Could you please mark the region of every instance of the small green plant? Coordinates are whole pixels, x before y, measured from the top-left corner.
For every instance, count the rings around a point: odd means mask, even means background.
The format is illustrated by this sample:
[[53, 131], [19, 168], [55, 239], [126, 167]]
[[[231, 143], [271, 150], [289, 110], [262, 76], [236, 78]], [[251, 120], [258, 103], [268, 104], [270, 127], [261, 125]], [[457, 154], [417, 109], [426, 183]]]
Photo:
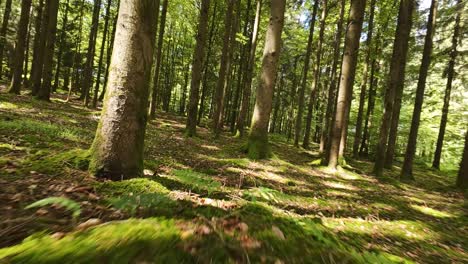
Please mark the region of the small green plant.
[[66, 209], [67, 210], [72, 212], [72, 216], [74, 219], [78, 217], [81, 213], [81, 209], [79, 204], [76, 202], [70, 199], [63, 197], [47, 197], [49, 198], [42, 199], [31, 204], [25, 207], [25, 209], [29, 209], [33, 208], [42, 207], [50, 205], [57, 205], [62, 207]]

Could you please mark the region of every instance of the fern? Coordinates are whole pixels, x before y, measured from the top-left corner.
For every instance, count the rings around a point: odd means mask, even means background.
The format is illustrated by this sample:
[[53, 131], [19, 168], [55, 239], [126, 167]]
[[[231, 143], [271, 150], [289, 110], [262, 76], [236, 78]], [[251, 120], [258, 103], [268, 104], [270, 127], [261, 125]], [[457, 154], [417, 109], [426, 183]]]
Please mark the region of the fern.
[[49, 205], [57, 205], [62, 207], [72, 212], [72, 218], [76, 218], [81, 214], [81, 210], [80, 205], [76, 202], [70, 199], [63, 197], [47, 197], [49, 198], [42, 199], [31, 204], [25, 207], [25, 209], [27, 209], [46, 206]]

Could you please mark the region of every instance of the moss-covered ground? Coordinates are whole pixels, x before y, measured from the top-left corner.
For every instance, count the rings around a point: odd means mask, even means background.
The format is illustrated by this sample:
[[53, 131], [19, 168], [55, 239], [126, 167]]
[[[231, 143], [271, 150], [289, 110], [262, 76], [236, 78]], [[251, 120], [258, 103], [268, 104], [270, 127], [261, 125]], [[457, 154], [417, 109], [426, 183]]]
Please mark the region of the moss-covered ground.
[[[163, 113], [147, 127], [145, 158], [145, 178], [113, 182], [94, 179], [87, 174], [88, 156], [87, 150], [91, 144], [100, 112], [84, 108], [78, 102], [67, 102], [60, 96], [53, 98], [51, 103], [38, 102], [29, 96], [15, 96], [0, 93], [0, 263], [283, 263], [466, 263], [468, 259], [468, 212], [463, 193], [453, 188], [454, 178], [452, 174], [419, 167], [415, 170], [416, 182], [402, 183], [396, 180], [399, 170], [398, 164], [380, 181], [370, 175], [372, 163], [361, 160], [348, 160], [348, 165], [342, 170], [332, 173], [317, 165], [318, 152], [296, 149], [283, 138], [275, 135], [270, 138], [274, 157], [267, 161], [250, 161], [242, 150], [245, 141], [226, 134], [215, 140], [207, 129], [199, 128], [197, 138], [184, 137], [184, 118]], [[78, 218], [58, 204], [24, 209], [28, 205], [48, 197], [60, 197], [65, 201], [78, 203], [81, 209]]]

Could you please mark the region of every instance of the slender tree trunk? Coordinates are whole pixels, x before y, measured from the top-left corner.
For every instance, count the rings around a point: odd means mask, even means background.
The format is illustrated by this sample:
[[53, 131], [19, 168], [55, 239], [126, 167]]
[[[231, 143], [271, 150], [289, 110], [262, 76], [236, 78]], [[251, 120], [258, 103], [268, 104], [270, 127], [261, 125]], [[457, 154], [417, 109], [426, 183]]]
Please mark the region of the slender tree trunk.
[[207, 38], [208, 14], [209, 14], [210, 0], [202, 0], [197, 32], [196, 44], [194, 53], [193, 57], [192, 68], [192, 73], [190, 95], [189, 100], [187, 121], [186, 128], [186, 132], [187, 136], [191, 137], [196, 135], [197, 117], [198, 112], [199, 92], [200, 85], [205, 54], [205, 45]]
[[455, 22], [454, 31], [452, 38], [452, 43], [450, 57], [447, 70], [447, 80], [444, 98], [444, 102], [442, 110], [442, 113], [437, 142], [436, 149], [434, 153], [434, 158], [432, 163], [432, 167], [436, 169], [440, 169], [440, 163], [445, 133], [448, 117], [448, 116], [452, 86], [452, 83], [455, 76], [455, 65], [458, 54], [457, 48], [460, 35], [460, 29], [461, 17], [463, 9], [463, 5], [462, 0], [457, 0], [457, 14]]
[[[30, 48], [30, 44], [32, 33], [33, 24], [34, 20], [33, 19], [29, 19], [28, 31], [27, 34], [25, 46], [24, 66], [23, 73], [23, 86], [28, 88], [29, 86], [29, 80], [28, 76], [29, 70], [29, 62]], [[34, 17], [34, 8], [30, 8], [30, 18]]]
[[250, 37], [250, 42], [248, 47], [250, 51], [249, 50], [248, 66], [246, 69], [245, 77], [243, 85], [243, 95], [242, 99], [241, 108], [239, 112], [236, 129], [236, 135], [241, 138], [244, 136], [244, 130], [246, 118], [249, 110], [250, 100], [252, 81], [255, 64], [255, 55], [257, 46], [259, 26], [261, 17], [262, 0], [257, 0], [256, 13], [252, 33]]
[[296, 56], [294, 59], [293, 73], [292, 80], [290, 98], [290, 105], [288, 111], [289, 112], [288, 117], [289, 120], [288, 133], [287, 137], [289, 142], [292, 137], [294, 118], [295, 102], [297, 102], [296, 98], [297, 88], [297, 73], [296, 75], [297, 69], [297, 64], [300, 56]]
[[[112, 54], [113, 48], [113, 44], [115, 37], [117, 22], [117, 20], [118, 14], [117, 14], [114, 20], [113, 25], [112, 33], [110, 39], [107, 49], [107, 53], [106, 55], [107, 57], [104, 81], [103, 88], [98, 100], [103, 101], [105, 94], [108, 80], [109, 70], [109, 66], [110, 68]], [[119, 8], [120, 4], [120, 0], [118, 0], [117, 5]], [[159, 21], [156, 15], [155, 16], [155, 21]], [[158, 29], [155, 29], [155, 33], [156, 31]], [[117, 13], [118, 13], [118, 9], [117, 8]]]
[[332, 118], [334, 111], [336, 99], [337, 81], [337, 75], [340, 57], [340, 48], [341, 44], [343, 27], [344, 17], [346, 6], [346, 0], [340, 0], [340, 15], [339, 19], [337, 23], [337, 29], [335, 37], [335, 44], [333, 54], [333, 60], [330, 79], [331, 79], [329, 88], [328, 93], [327, 103], [327, 107], [325, 115], [325, 125], [323, 129], [324, 137], [323, 135], [324, 141], [321, 145], [323, 145], [325, 149], [325, 157], [324, 161], [328, 160], [330, 149], [330, 142], [329, 137], [331, 134], [331, 130]]
[[[321, 69], [320, 65], [321, 61], [322, 45], [324, 37], [325, 25], [327, 14], [327, 0], [322, 0], [322, 7], [321, 22], [319, 36], [317, 51], [316, 56], [315, 69], [314, 76], [311, 93], [309, 100], [308, 111], [306, 120], [306, 124], [303, 143], [303, 148], [308, 149], [310, 146], [310, 136], [312, 121], [313, 108], [315, 107], [316, 97], [319, 87], [320, 81]], [[318, 2], [318, 0], [315, 1]]]
[[43, 27], [45, 26], [42, 24], [47, 22], [43, 21], [44, 11], [44, 0], [40, 0], [36, 8], [35, 27], [35, 33], [33, 47], [33, 55], [32, 66], [30, 76], [32, 83], [32, 95], [36, 95], [39, 90], [40, 86], [41, 77], [43, 62], [43, 51], [45, 43], [45, 38], [43, 32]]
[[[112, 3], [112, 0], [108, 0], [106, 10], [106, 12], [104, 24], [104, 28], [102, 41], [100, 49], [100, 52], [98, 64], [98, 70], [97, 75], [96, 82], [93, 95], [92, 108], [96, 108], [97, 106], [98, 96], [101, 79], [101, 74], [103, 66], [104, 53], [106, 44], [106, 40], [108, 31], [108, 27], [110, 15], [110, 11]], [[159, 5], [158, 0], [156, 4], [158, 7]]]
[[59, 84], [59, 80], [61, 69], [61, 64], [64, 46], [65, 46], [66, 37], [66, 33], [68, 20], [69, 4], [69, 0], [67, 0], [65, 4], [65, 9], [62, 20], [62, 27], [59, 39], [58, 51], [57, 58], [56, 69], [53, 88], [51, 89], [55, 92], [58, 88]]
[[359, 156], [359, 148], [361, 141], [363, 117], [364, 111], [364, 107], [366, 96], [367, 85], [368, 79], [368, 69], [371, 62], [372, 48], [372, 42], [374, 23], [374, 16], [375, 6], [376, 0], [371, 0], [368, 24], [368, 29], [366, 42], [366, 46], [367, 50], [362, 79], [357, 119], [356, 124], [356, 128], [353, 145], [353, 157], [356, 158]]
[[46, 42], [44, 53], [42, 79], [42, 84], [38, 92], [37, 97], [38, 99], [48, 101], [50, 100], [51, 84], [52, 78], [53, 58], [56, 38], [57, 24], [57, 18], [59, 6], [59, 0], [48, 0], [46, 3], [46, 8], [47, 14], [45, 17], [47, 21], [47, 27], [45, 33], [46, 39], [45, 44]]
[[256, 101], [252, 119], [251, 128], [248, 140], [247, 151], [249, 157], [253, 159], [262, 159], [270, 157], [271, 153], [268, 141], [268, 128], [272, 106], [272, 100], [277, 74], [277, 63], [278, 65], [281, 49], [281, 36], [283, 28], [286, 0], [271, 0], [270, 7], [270, 18], [265, 40], [265, 45], [262, 62], [262, 67], [260, 81], [256, 93]]
[[164, 0], [162, 6], [159, 31], [157, 46], [156, 51], [156, 59], [154, 68], [153, 85], [150, 107], [150, 119], [155, 119], [157, 101], [157, 97], [159, 85], [159, 78], [161, 66], [162, 58], [162, 52], [163, 44], [165, 29], [167, 10], [168, 4], [168, 0]]
[[279, 110], [281, 106], [281, 101], [282, 97], [281, 94], [283, 89], [284, 83], [284, 75], [283, 70], [280, 70], [278, 74], [280, 75], [280, 80], [277, 86], [276, 92], [273, 97], [274, 101], [273, 114], [272, 121], [270, 125], [270, 133], [275, 133], [275, 129], [277, 125], [278, 121], [278, 118]]
[[147, 109], [149, 90], [149, 84], [153, 54], [155, 29], [154, 13], [158, 7], [153, 0], [124, 0], [120, 4], [114, 48], [111, 64], [107, 92], [100, 121], [91, 150], [90, 172], [98, 177], [108, 178], [114, 180], [121, 180], [141, 176], [143, 172], [143, 153], [145, 132], [147, 120]]
[[224, 26], [225, 26], [224, 32], [223, 43], [220, 66], [218, 76], [217, 84], [215, 94], [215, 108], [213, 116], [213, 130], [215, 137], [219, 137], [221, 131], [222, 121], [222, 114], [224, 99], [225, 90], [227, 85], [226, 79], [226, 75], [230, 64], [229, 52], [231, 32], [234, 29], [231, 22], [233, 13], [234, 1], [232, 0], [227, 0], [227, 10], [225, 14]]
[[385, 95], [385, 108], [381, 123], [379, 135], [379, 140], [376, 151], [376, 160], [374, 168], [374, 172], [377, 177], [382, 177], [383, 172], [387, 143], [392, 115], [396, 92], [403, 85], [408, 49], [408, 44], [412, 22], [412, 16], [414, 5], [414, 0], [401, 0], [400, 4], [397, 27], [395, 34], [395, 38], [393, 47], [393, 51], [388, 82]]
[[427, 77], [431, 61], [433, 45], [433, 38], [435, 31], [438, 0], [432, 0], [428, 19], [422, 60], [419, 73], [419, 77], [417, 86], [415, 102], [409, 137], [404, 161], [402, 169], [401, 178], [403, 180], [413, 180], [412, 169], [414, 157], [416, 150], [417, 138], [422, 108]]
[[342, 130], [346, 127], [346, 111], [352, 95], [353, 85], [356, 69], [359, 46], [359, 42], [362, 28], [363, 18], [365, 10], [366, 0], [352, 0], [351, 3], [350, 12], [345, 40], [345, 48], [343, 57], [341, 79], [338, 92], [337, 108], [336, 112], [335, 121], [332, 128], [331, 145], [328, 166], [335, 170], [338, 164], [339, 150]]
[[310, 23], [309, 28], [309, 33], [304, 63], [301, 85], [298, 92], [298, 108], [295, 127], [295, 135], [294, 146], [299, 147], [299, 142], [301, 134], [303, 118], [304, 107], [305, 101], [305, 92], [307, 84], [307, 80], [309, 69], [311, 53], [312, 53], [313, 34], [314, 34], [316, 16], [319, 4], [319, 0], [315, 0], [314, 4]]
[[12, 0], [7, 0], [5, 6], [3, 18], [2, 25], [0, 29], [0, 79], [2, 78], [3, 74], [3, 65], [4, 49], [5, 49], [7, 33], [9, 21], [11, 13]]
[[10, 93], [20, 94], [21, 84], [22, 80], [23, 66], [25, 51], [25, 47], [28, 29], [29, 22], [29, 18], [32, 0], [22, 0], [21, 9], [21, 13], [19, 22], [18, 27], [18, 32], [16, 37], [15, 58], [14, 60], [15, 62], [11, 84], [9, 90]]
[[84, 99], [85, 106], [89, 106], [90, 96], [90, 92], [93, 82], [94, 59], [99, 22], [99, 17], [101, 5], [101, 0], [95, 0], [94, 2], [92, 22], [89, 38], [86, 61], [84, 72], [84, 78], [82, 90], [83, 92], [80, 99]]
[[[459, 170], [456, 183], [456, 186], [463, 189], [468, 189], [468, 131], [466, 132], [465, 133], [465, 139], [464, 150], [463, 152]], [[458, 2], [460, 6], [461, 4], [461, 0], [459, 0]]]

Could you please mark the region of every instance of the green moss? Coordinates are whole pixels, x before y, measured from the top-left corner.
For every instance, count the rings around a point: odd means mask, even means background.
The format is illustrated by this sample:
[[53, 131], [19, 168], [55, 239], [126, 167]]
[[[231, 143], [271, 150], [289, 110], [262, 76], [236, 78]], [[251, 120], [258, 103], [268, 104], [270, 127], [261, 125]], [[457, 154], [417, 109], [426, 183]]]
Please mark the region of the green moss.
[[89, 162], [89, 153], [87, 150], [79, 149], [74, 149], [61, 153], [56, 154], [44, 150], [38, 151], [28, 159], [21, 165], [25, 166], [21, 169], [27, 172], [31, 171], [35, 171], [46, 174], [52, 175], [56, 175], [60, 174], [64, 167], [69, 167], [75, 169], [82, 170], [86, 170], [88, 166]]
[[137, 178], [133, 179], [120, 181], [108, 181], [95, 184], [97, 191], [106, 195], [111, 196], [129, 195], [148, 194], [155, 193], [164, 194], [169, 193], [168, 189], [159, 183], [150, 179], [146, 178]]
[[248, 140], [248, 142], [245, 148], [248, 157], [253, 160], [268, 159], [272, 157], [271, 147], [270, 146], [268, 142], [268, 138], [264, 138], [266, 139], [250, 136]]
[[213, 192], [220, 191], [221, 189], [221, 183], [213, 179], [211, 176], [188, 169], [186, 170], [174, 170], [173, 173], [176, 179], [187, 186], [189, 186], [191, 190], [198, 191], [205, 191], [209, 194]]

